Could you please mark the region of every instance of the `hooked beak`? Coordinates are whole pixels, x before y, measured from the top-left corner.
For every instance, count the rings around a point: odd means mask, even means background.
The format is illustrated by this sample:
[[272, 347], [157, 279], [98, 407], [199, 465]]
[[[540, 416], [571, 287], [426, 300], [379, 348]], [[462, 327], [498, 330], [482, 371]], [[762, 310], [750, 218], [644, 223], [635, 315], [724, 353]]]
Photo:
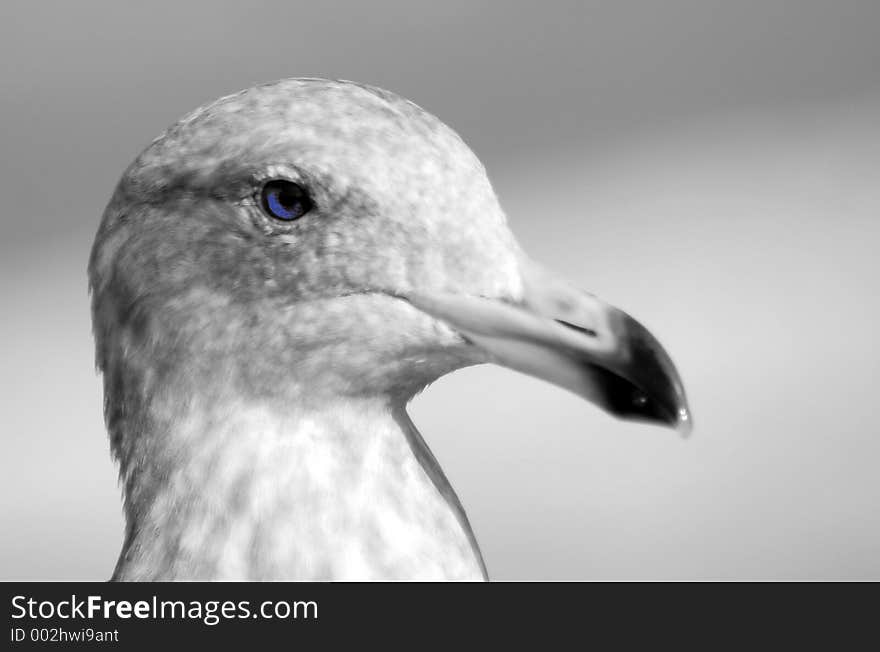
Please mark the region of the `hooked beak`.
[[523, 270], [524, 296], [519, 303], [451, 293], [411, 291], [406, 297], [415, 307], [449, 324], [475, 345], [485, 350], [494, 362], [553, 383], [587, 399], [616, 417], [651, 422], [673, 427], [686, 436], [692, 428], [692, 419], [681, 380], [672, 360], [657, 340], [644, 326], [624, 312], [552, 275], [529, 262]]

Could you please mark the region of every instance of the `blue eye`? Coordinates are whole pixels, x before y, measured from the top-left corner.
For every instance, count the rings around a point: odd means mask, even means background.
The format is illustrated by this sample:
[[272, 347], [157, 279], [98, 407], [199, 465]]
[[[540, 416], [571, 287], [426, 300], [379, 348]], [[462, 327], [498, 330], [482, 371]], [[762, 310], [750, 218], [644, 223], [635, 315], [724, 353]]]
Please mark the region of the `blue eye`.
[[270, 216], [278, 220], [291, 221], [297, 219], [312, 209], [312, 203], [306, 191], [298, 184], [285, 180], [271, 180], [264, 185], [261, 192], [261, 201], [263, 209]]

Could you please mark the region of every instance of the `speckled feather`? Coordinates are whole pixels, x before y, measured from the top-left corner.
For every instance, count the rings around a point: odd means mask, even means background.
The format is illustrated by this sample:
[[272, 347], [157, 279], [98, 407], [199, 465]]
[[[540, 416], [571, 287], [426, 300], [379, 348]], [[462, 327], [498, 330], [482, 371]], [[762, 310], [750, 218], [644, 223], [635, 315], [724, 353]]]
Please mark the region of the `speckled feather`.
[[[461, 505], [404, 411], [405, 402], [441, 374], [486, 359], [451, 328], [397, 298], [416, 288], [456, 292], [514, 301], [520, 298], [519, 252], [481, 163], [453, 131], [417, 106], [385, 91], [349, 82], [297, 78], [256, 87], [197, 109], [156, 139], [125, 172], [107, 208], [95, 241], [89, 268], [98, 366], [104, 375], [106, 420], [124, 489], [128, 533], [115, 575], [117, 579], [478, 579], [485, 576], [480, 555]], [[316, 207], [300, 220], [283, 224], [264, 216], [254, 196], [263, 181], [280, 176], [309, 187]]]

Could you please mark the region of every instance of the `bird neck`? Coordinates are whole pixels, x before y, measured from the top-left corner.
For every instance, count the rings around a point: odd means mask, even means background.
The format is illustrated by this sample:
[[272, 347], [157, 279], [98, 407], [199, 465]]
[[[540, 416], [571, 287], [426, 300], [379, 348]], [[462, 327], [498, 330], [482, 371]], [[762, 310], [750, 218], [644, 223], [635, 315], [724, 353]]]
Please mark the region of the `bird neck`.
[[114, 578], [125, 580], [195, 579], [257, 580], [262, 579], [480, 579], [485, 576], [480, 555], [463, 509], [436, 462], [403, 409], [384, 400], [342, 398], [309, 408], [216, 399], [152, 405], [141, 422], [150, 426], [137, 437], [141, 444], [121, 466], [126, 490], [127, 535]]

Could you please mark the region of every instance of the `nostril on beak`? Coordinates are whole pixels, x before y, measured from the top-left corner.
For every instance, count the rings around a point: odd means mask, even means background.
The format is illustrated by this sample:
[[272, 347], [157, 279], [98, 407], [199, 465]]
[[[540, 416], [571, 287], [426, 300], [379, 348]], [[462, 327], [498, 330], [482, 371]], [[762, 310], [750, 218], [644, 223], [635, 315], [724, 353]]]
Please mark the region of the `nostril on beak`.
[[559, 319], [554, 320], [560, 324], [570, 329], [592, 337], [598, 337], [598, 333], [594, 330], [589, 328], [578, 326], [569, 322]]

